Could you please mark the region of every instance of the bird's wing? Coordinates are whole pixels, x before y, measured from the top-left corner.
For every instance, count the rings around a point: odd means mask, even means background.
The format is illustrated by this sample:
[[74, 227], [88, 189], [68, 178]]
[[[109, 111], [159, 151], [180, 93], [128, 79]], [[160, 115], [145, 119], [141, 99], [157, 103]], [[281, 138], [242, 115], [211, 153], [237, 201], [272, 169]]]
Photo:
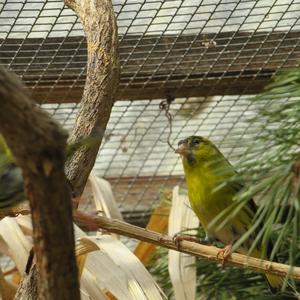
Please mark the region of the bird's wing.
[[[257, 211], [257, 206], [252, 198], [248, 200], [247, 204], [242, 207], [241, 212], [241, 217], [247, 222], [251, 222], [247, 225], [251, 226], [252, 222], [253, 219]], [[244, 184], [240, 182], [229, 182], [229, 184], [233, 190], [237, 193], [241, 191], [244, 187]], [[269, 239], [268, 243], [266, 246], [266, 254], [268, 258], [271, 254], [273, 248], [273, 244], [271, 239]], [[256, 234], [253, 234], [250, 238], [250, 242], [257, 233], [258, 234], [262, 228], [263, 224], [259, 224], [256, 229], [255, 232]], [[260, 248], [259, 244], [257, 248]]]
[[[245, 185], [243, 181], [236, 179], [238, 180], [231, 180], [227, 182], [228, 185], [231, 190], [232, 190], [234, 196], [235, 195], [236, 195], [242, 191], [245, 187]], [[250, 210], [252, 213], [252, 217], [256, 214], [257, 210], [257, 206], [252, 198], [250, 199], [249, 199], [246, 206], [248, 210]], [[235, 174], [237, 178], [238, 174], [235, 170]], [[228, 163], [230, 164], [229, 161]]]
[[0, 208], [9, 207], [14, 204], [24, 199], [23, 178], [21, 169], [14, 164], [8, 164], [0, 166]]

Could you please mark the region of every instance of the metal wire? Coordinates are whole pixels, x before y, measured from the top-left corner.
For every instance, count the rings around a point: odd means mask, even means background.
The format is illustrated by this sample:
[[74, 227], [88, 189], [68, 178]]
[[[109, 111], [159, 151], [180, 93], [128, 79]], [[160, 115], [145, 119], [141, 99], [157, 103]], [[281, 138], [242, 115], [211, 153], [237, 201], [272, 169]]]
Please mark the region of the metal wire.
[[[117, 102], [113, 109], [104, 142], [101, 148], [95, 167], [95, 173], [109, 180], [121, 209], [125, 211], [142, 211], [146, 212], [160, 201], [162, 192], [183, 181], [181, 164], [179, 159], [169, 147], [165, 141], [168, 136], [169, 123], [164, 114], [159, 108], [160, 100], [123, 101]], [[182, 98], [175, 99], [171, 106], [171, 112], [173, 116], [172, 133], [171, 140], [175, 143], [181, 138], [195, 134], [207, 136], [219, 145], [224, 153], [230, 158], [233, 150], [242, 152], [246, 142], [254, 138], [260, 132], [255, 132], [255, 128], [249, 127], [245, 119], [253, 109], [247, 96], [220, 96], [201, 99], [195, 98]], [[77, 106], [62, 104], [58, 107], [50, 108], [48, 104], [44, 106], [56, 119], [69, 128], [73, 125]], [[226, 139], [234, 136], [243, 139], [244, 145], [226, 145]]]
[[[248, 97], [260, 91], [274, 74], [284, 69], [299, 66], [300, 51], [300, 0], [268, 0], [264, 1], [244, 0], [233, 1], [229, 0], [115, 0], [113, 4], [118, 21], [120, 48], [121, 76], [119, 98], [114, 107], [95, 167], [95, 173], [109, 180], [111, 184], [121, 210], [130, 218], [145, 217], [162, 198], [165, 190], [170, 191], [175, 184], [184, 185], [182, 168], [179, 159], [170, 148], [181, 138], [194, 134], [207, 136], [214, 140], [233, 163], [237, 153], [243, 152], [244, 144], [259, 134], [245, 119], [255, 111]], [[83, 90], [86, 72], [86, 42], [78, 17], [58, 0], [38, 0], [32, 1], [0, 0], [0, 63], [17, 73], [28, 86], [47, 110], [67, 129], [72, 129], [79, 106], [74, 90]], [[159, 104], [166, 104], [166, 98], [175, 96], [173, 103], [160, 111]], [[243, 143], [228, 141], [234, 136]], [[135, 95], [133, 100], [127, 95]]]

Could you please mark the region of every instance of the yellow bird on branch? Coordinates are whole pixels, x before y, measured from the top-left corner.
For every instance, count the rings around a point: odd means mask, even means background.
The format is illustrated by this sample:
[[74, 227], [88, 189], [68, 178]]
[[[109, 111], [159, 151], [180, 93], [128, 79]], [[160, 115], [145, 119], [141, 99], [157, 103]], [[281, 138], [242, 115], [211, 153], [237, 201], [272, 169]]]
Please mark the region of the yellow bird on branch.
[[[184, 171], [186, 178], [189, 198], [192, 209], [193, 209], [206, 233], [206, 237], [202, 242], [210, 244], [217, 240], [226, 246], [220, 252], [224, 260], [231, 254], [232, 245], [244, 235], [250, 228], [257, 209], [255, 204], [252, 199], [232, 218], [228, 222], [223, 223], [224, 219], [215, 221], [215, 218], [231, 206], [236, 195], [243, 189], [243, 185], [236, 182], [229, 182], [237, 174], [233, 167], [213, 143], [207, 139], [199, 136], [191, 136], [179, 142], [178, 148], [175, 152], [181, 155]], [[265, 274], [271, 290], [274, 294], [280, 292], [285, 278], [270, 274]], [[268, 259], [272, 248], [271, 242], [265, 247], [259, 243], [250, 254], [254, 257]], [[256, 236], [254, 232], [236, 251], [249, 256], [249, 251]], [[299, 299], [299, 294], [294, 290], [292, 286], [288, 285], [286, 292], [292, 294], [292, 299]], [[184, 236], [179, 236], [174, 238], [178, 243], [184, 239], [192, 240]], [[262, 250], [267, 248], [267, 251]]]

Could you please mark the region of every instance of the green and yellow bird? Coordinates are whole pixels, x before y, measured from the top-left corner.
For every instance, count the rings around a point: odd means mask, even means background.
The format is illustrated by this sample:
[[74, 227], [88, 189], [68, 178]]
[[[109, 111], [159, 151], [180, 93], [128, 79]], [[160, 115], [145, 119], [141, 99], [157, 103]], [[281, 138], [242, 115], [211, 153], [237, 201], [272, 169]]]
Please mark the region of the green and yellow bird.
[[[228, 183], [228, 180], [237, 174], [233, 167], [213, 143], [207, 139], [199, 136], [192, 136], [178, 142], [178, 148], [175, 152], [181, 155], [184, 171], [186, 177], [189, 200], [192, 208], [199, 220], [206, 233], [205, 242], [210, 243], [214, 241], [219, 241], [226, 245], [223, 252], [225, 256], [230, 254], [231, 250], [231, 245], [249, 230], [254, 216], [256, 212], [256, 206], [253, 200], [249, 201], [239, 212], [238, 214], [223, 226], [219, 226], [220, 222], [212, 222], [215, 218], [232, 204], [235, 196], [243, 188], [243, 184], [233, 183]], [[272, 292], [276, 293], [281, 290], [284, 278], [270, 274], [265, 274]], [[240, 253], [247, 255], [254, 240], [250, 238], [236, 250]], [[267, 255], [263, 255], [262, 248], [259, 244], [249, 255], [259, 258], [263, 257], [267, 259]], [[272, 245], [268, 245], [269, 250]], [[220, 185], [225, 182], [228, 184]], [[287, 288], [292, 289], [292, 287]]]

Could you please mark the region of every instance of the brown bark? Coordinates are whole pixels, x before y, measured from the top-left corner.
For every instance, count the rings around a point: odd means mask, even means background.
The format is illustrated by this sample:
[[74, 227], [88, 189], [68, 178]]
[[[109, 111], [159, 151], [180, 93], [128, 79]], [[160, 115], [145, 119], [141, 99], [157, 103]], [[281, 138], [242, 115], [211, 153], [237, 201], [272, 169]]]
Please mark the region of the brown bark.
[[[90, 172], [94, 164], [96, 157], [110, 114], [114, 99], [115, 92], [118, 84], [119, 74], [118, 39], [116, 22], [111, 2], [110, 0], [98, 0], [94, 2], [89, 2], [89, 0], [80, 1], [66, 0], [66, 4], [71, 8], [80, 16], [87, 38], [88, 50], [87, 77], [80, 110], [77, 116], [76, 124], [70, 139], [72, 142], [84, 136], [97, 136], [97, 143], [87, 149], [82, 149], [73, 155], [71, 159], [66, 165], [66, 173], [72, 185], [75, 194], [79, 196], [82, 192]], [[31, 282], [36, 282], [37, 278], [37, 270], [34, 268], [29, 275], [24, 278], [21, 287], [28, 296], [28, 299], [37, 299], [36, 289], [32, 289]], [[25, 299], [21, 297], [15, 299]], [[64, 299], [59, 296], [58, 299]], [[22, 293], [17, 294], [22, 296]], [[76, 299], [72, 297], [69, 299]]]
[[78, 113], [75, 126], [69, 140], [73, 142], [85, 136], [97, 136], [97, 142], [92, 146], [87, 149], [84, 148], [79, 150], [66, 165], [66, 174], [72, 185], [75, 195], [81, 195], [90, 172], [93, 167], [110, 114], [113, 104], [119, 78], [119, 65], [118, 42], [117, 27], [111, 0], [98, 0], [94, 1], [86, 0], [65, 0], [65, 4], [75, 11], [80, 18], [86, 35], [88, 56], [87, 67], [87, 76], [79, 113]]
[[15, 297], [15, 300], [39, 300], [38, 291], [38, 278], [37, 274], [36, 265], [34, 265], [31, 269], [29, 274], [28, 275], [24, 277], [19, 286]]
[[79, 299], [79, 287], [74, 250], [74, 238], [72, 222], [72, 208], [70, 198], [70, 193], [64, 171], [65, 150], [67, 136], [53, 120], [31, 100], [24, 94], [22, 85], [15, 76], [6, 72], [1, 67], [0, 72], [0, 130], [7, 142], [23, 172], [26, 193], [29, 200], [32, 214], [33, 228], [34, 248], [40, 279], [39, 299]]

